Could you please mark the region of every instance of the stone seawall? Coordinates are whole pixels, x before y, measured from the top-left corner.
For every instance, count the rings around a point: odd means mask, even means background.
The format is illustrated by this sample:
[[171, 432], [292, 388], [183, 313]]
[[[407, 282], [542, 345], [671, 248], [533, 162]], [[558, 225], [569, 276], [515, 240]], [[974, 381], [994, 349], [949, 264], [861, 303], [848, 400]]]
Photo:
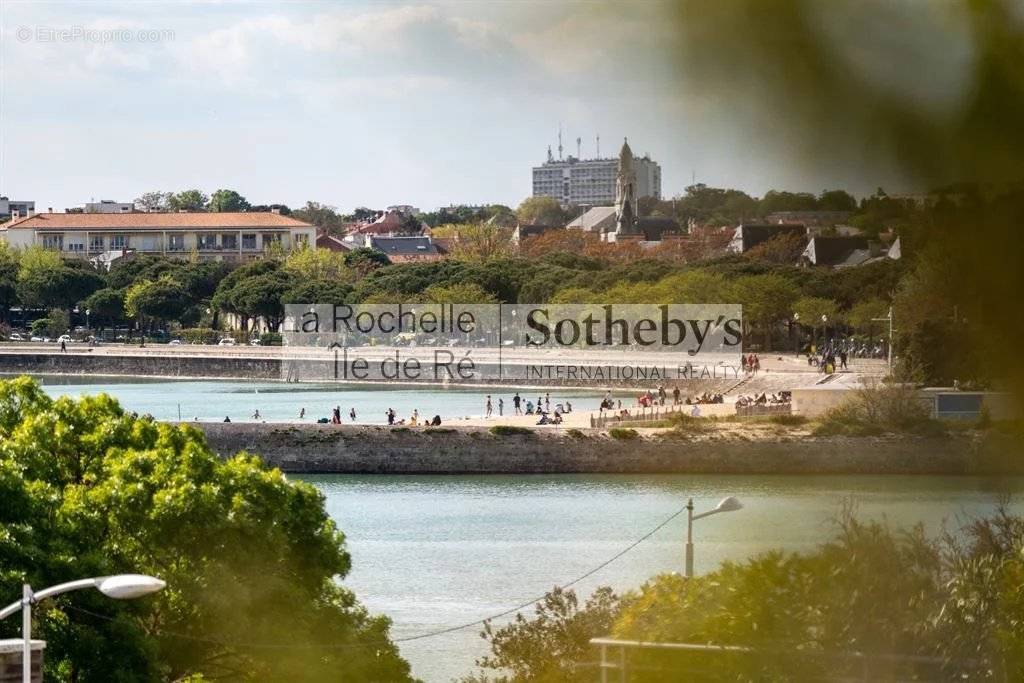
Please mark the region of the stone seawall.
[[[268, 463], [290, 473], [490, 474], [575, 473], [896, 474], [971, 474], [992, 471], [993, 444], [973, 434], [931, 438], [903, 437], [841, 437], [762, 440], [651, 437], [626, 440], [615, 439], [596, 429], [570, 433], [542, 432], [497, 436], [484, 429], [354, 427], [325, 425], [289, 425], [222, 423], [190, 423], [204, 431], [212, 448], [225, 457], [242, 449], [259, 455]], [[1020, 444], [1009, 442], [998, 445], [1000, 464], [1010, 454], [1014, 463], [1022, 459]]]
[[281, 379], [281, 360], [275, 357], [266, 358], [222, 355], [190, 355], [126, 354], [120, 355], [77, 353], [0, 353], [0, 373], [128, 376], [155, 376], [201, 378], [272, 380]]

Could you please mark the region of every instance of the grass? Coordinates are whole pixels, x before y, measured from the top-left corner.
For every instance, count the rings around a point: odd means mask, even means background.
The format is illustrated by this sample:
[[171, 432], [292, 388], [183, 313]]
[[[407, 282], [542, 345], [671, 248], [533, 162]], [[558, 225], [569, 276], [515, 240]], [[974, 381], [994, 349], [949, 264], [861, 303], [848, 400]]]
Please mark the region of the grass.
[[616, 427], [608, 430], [609, 436], [615, 439], [622, 440], [634, 440], [639, 438], [639, 434], [635, 429]]
[[803, 426], [809, 421], [805, 416], [789, 414], [780, 414], [778, 415], [773, 415], [768, 418], [768, 422], [781, 426], [792, 427]]
[[565, 431], [565, 434], [574, 439], [585, 439], [589, 437], [580, 430], [575, 428], [571, 428]]
[[453, 428], [435, 427], [428, 427], [423, 430], [423, 433], [428, 434], [451, 434], [457, 432], [457, 430]]

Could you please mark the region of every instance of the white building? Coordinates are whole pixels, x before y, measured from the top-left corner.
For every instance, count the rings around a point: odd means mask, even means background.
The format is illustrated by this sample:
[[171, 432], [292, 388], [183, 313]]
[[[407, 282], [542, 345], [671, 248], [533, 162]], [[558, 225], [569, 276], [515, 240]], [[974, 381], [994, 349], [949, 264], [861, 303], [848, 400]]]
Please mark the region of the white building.
[[5, 220], [9, 218], [23, 218], [35, 212], [35, 201], [23, 201], [11, 200], [5, 196], [0, 196], [0, 220]]
[[[614, 204], [616, 197], [616, 182], [619, 164], [619, 158], [578, 159], [570, 155], [566, 160], [555, 160], [548, 149], [548, 159], [543, 165], [533, 168], [533, 196], [547, 196], [555, 198], [563, 205], [584, 205], [593, 206]], [[661, 166], [646, 155], [633, 158], [633, 170], [636, 175], [637, 198], [652, 197], [661, 200]]]
[[65, 256], [110, 259], [111, 254], [137, 253], [170, 256], [184, 256], [194, 252], [200, 259], [240, 261], [259, 259], [270, 248], [286, 250], [315, 244], [316, 226], [276, 213], [235, 213], [38, 213], [26, 218], [19, 219], [0, 227], [0, 237], [13, 247], [39, 246], [61, 252]]
[[117, 202], [113, 200], [102, 200], [98, 202], [90, 202], [85, 204], [84, 209], [84, 213], [90, 214], [99, 213], [105, 214], [130, 213], [134, 210], [134, 204], [130, 202], [127, 203]]

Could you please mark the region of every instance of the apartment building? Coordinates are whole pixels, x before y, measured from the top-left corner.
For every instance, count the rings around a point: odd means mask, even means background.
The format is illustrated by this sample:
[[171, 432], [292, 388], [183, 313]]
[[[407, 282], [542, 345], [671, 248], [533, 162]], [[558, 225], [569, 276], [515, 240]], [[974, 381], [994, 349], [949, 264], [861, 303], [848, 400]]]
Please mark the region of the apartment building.
[[[549, 157], [545, 163], [532, 169], [533, 196], [548, 196], [554, 198], [564, 205], [602, 206], [614, 203], [616, 199], [616, 183], [619, 165], [619, 158], [578, 159], [571, 156], [564, 160], [556, 160]], [[633, 158], [633, 168], [636, 175], [637, 198], [649, 197], [661, 199], [661, 166], [648, 156]]]
[[13, 247], [39, 246], [59, 251], [64, 255], [86, 258], [109, 258], [112, 253], [136, 253], [173, 256], [194, 252], [203, 259], [240, 261], [257, 259], [268, 249], [279, 247], [285, 250], [315, 244], [315, 226], [277, 213], [253, 213], [40, 213], [6, 224], [0, 231], [0, 237]]

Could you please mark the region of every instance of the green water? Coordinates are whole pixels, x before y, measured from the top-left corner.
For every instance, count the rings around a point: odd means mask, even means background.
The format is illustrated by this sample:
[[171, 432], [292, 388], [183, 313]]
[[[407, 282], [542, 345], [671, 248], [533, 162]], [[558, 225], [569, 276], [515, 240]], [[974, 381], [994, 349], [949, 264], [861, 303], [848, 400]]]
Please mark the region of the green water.
[[[325, 492], [328, 510], [346, 534], [354, 568], [345, 581], [370, 609], [392, 617], [394, 638], [410, 637], [487, 617], [524, 602], [589, 571], [661, 523], [693, 496], [699, 512], [729, 494], [744, 502], [745, 509], [695, 522], [696, 572], [707, 572], [724, 559], [739, 560], [773, 548], [805, 550], [828, 538], [844, 501], [853, 501], [857, 514], [905, 526], [922, 522], [930, 532], [959, 527], [965, 519], [991, 511], [1002, 495], [1024, 492], [1024, 478], [872, 476], [630, 476], [626, 475], [514, 476], [303, 476]], [[657, 534], [577, 587], [583, 594], [602, 584], [628, 590], [654, 574], [681, 570], [686, 518], [680, 517]], [[403, 655], [412, 662], [414, 673], [427, 681], [447, 681], [471, 670], [474, 659], [485, 652], [476, 626], [450, 634], [401, 644]]]

